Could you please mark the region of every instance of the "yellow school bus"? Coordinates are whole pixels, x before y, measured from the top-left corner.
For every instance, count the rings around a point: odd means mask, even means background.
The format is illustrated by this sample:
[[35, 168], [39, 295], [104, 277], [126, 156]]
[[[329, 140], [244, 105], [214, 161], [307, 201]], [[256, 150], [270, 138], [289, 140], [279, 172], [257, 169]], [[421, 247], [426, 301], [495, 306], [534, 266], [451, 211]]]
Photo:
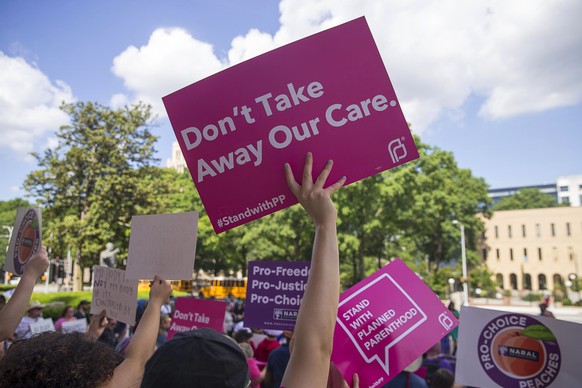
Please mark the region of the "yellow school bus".
[[244, 299], [246, 295], [247, 278], [225, 277], [215, 277], [205, 283], [207, 284], [201, 286], [198, 293], [205, 298], [210, 298], [223, 299], [227, 298], [228, 294], [231, 293], [238, 299]]
[[[173, 290], [186, 292], [191, 294], [193, 290], [193, 285], [192, 280], [171, 280], [169, 282]], [[149, 291], [150, 287], [151, 280], [140, 280], [138, 284], [138, 291]]]

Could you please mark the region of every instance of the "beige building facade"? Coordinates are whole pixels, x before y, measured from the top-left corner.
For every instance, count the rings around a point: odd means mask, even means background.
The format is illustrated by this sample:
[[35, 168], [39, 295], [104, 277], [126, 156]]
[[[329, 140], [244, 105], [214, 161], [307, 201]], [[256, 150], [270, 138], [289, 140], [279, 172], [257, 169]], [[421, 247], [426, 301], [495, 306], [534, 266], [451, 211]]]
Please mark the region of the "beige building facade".
[[582, 207], [560, 207], [554, 208], [501, 211], [496, 211], [491, 219], [483, 219], [485, 226], [485, 234], [483, 242], [483, 255], [500, 288], [520, 291], [529, 290], [536, 292], [547, 290], [551, 291], [564, 285], [580, 276], [582, 256]]

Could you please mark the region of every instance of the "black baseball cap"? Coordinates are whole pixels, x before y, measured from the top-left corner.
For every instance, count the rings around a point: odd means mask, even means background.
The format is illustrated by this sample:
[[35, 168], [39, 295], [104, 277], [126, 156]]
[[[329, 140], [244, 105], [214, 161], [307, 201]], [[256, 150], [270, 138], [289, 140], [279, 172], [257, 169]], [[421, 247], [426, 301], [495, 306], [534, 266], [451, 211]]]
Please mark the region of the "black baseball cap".
[[145, 366], [145, 370], [141, 385], [142, 388], [157, 387], [170, 387], [174, 388], [187, 387], [242, 388], [247, 386], [250, 376], [245, 355], [238, 345], [234, 341], [219, 333], [209, 328], [202, 328], [196, 330], [178, 333], [156, 350]]

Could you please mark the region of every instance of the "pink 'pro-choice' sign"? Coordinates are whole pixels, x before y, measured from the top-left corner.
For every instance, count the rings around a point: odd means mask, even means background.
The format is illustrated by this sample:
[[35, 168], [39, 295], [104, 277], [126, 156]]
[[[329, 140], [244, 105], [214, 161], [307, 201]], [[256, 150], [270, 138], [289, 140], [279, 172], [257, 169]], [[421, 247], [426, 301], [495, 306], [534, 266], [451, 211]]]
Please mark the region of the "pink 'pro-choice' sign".
[[299, 183], [306, 152], [311, 151], [314, 156], [314, 174], [315, 178], [329, 159], [334, 160], [334, 168], [328, 180], [329, 185], [345, 175], [349, 184], [418, 158], [417, 150], [383, 63], [365, 19], [361, 18], [297, 41], [237, 65], [179, 90], [163, 98], [168, 115], [190, 172], [215, 231], [219, 233], [298, 203], [286, 184], [283, 165], [289, 162]]
[[341, 295], [335, 329], [332, 359], [347, 381], [351, 381], [353, 374], [358, 373], [360, 380], [360, 387], [379, 387], [385, 384], [408, 366], [455, 327], [459, 324], [454, 316], [422, 280], [398, 258]]
[[194, 330], [201, 328], [210, 328], [220, 333], [223, 332], [226, 309], [226, 304], [224, 301], [204, 300], [187, 297], [177, 297], [171, 326], [168, 332], [167, 340], [171, 339], [175, 333]]

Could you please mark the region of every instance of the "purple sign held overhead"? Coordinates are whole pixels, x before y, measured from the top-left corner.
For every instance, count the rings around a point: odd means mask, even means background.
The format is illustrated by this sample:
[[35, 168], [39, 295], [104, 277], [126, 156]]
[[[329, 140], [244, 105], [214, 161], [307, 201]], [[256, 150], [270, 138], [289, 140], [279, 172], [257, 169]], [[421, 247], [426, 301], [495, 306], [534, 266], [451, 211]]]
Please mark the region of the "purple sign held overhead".
[[307, 281], [310, 263], [306, 262], [249, 262], [247, 289], [245, 308], [245, 326], [265, 329], [288, 330], [293, 330]]

